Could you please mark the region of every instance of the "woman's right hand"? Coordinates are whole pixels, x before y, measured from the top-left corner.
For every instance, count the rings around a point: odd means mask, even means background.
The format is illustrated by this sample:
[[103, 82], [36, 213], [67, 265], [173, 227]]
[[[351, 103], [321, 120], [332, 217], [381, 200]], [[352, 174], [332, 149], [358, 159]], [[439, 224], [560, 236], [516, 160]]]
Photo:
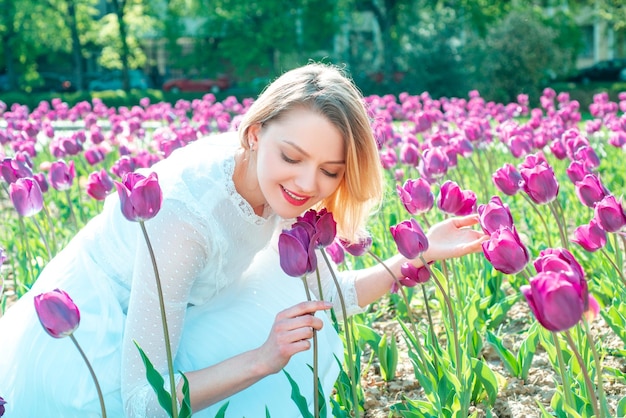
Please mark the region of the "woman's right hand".
[[265, 363], [268, 369], [268, 374], [273, 374], [278, 372], [284, 368], [292, 356], [297, 353], [308, 350], [311, 346], [310, 340], [313, 336], [313, 330], [319, 331], [323, 325], [322, 320], [314, 315], [317, 311], [330, 309], [333, 305], [325, 301], [306, 301], [293, 306], [282, 311], [277, 314], [269, 336], [265, 343], [259, 348], [261, 361]]

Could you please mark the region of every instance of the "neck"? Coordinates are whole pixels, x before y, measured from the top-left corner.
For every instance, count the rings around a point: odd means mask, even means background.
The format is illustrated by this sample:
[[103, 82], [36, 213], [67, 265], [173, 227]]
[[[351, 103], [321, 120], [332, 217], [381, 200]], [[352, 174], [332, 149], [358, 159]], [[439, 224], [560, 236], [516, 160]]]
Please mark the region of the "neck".
[[265, 200], [258, 186], [258, 180], [256, 176], [256, 161], [249, 150], [239, 149], [235, 156], [235, 168], [233, 176], [233, 182], [236, 190], [250, 205], [258, 216], [262, 216], [265, 206]]

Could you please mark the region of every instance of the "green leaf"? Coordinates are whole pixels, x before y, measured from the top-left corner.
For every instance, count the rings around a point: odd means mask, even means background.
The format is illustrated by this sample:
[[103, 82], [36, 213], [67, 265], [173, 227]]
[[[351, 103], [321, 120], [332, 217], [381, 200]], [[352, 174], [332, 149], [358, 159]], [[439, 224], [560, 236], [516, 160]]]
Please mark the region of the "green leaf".
[[164, 379], [155, 368], [145, 353], [136, 341], [132, 340], [139, 351], [146, 369], [146, 376], [149, 383], [157, 395], [158, 401], [161, 406], [168, 414], [171, 418], [173, 416], [172, 405], [172, 399], [170, 393], [167, 392], [164, 387]]
[[395, 376], [398, 360], [398, 353], [395, 336], [392, 336], [389, 340], [388, 344], [388, 339], [386, 334], [384, 334], [379, 343], [377, 350], [380, 362], [381, 372], [383, 379], [386, 381], [392, 380]]
[[227, 408], [229, 404], [229, 402], [226, 402], [218, 411], [215, 418], [224, 418], [226, 413]]
[[192, 416], [192, 412], [190, 400], [189, 386], [189, 382], [184, 373], [180, 372], [183, 380], [183, 385], [182, 390], [183, 396], [183, 400], [180, 411], [178, 415], [179, 418], [187, 418]]
[[486, 339], [489, 344], [493, 347], [498, 355], [502, 361], [506, 369], [514, 376], [519, 377], [521, 373], [520, 366], [516, 358], [511, 351], [506, 348], [503, 344], [501, 339], [493, 333], [487, 329], [486, 334]]
[[532, 362], [533, 358], [537, 348], [539, 340], [539, 328], [540, 326], [538, 322], [534, 322], [529, 331], [526, 338], [522, 343], [519, 349], [517, 357], [517, 361], [520, 369], [520, 374], [516, 376], [526, 381]]
[[625, 396], [620, 399], [620, 400], [617, 405], [616, 412], [617, 418], [621, 418], [626, 417], [626, 396]]
[[492, 406], [494, 405], [497, 397], [498, 391], [498, 381], [494, 373], [485, 362], [471, 357], [472, 365], [473, 369], [476, 377], [483, 387], [486, 393], [489, 400], [489, 405]]
[[295, 402], [303, 418], [304, 417], [310, 418], [314, 416], [309, 410], [307, 401], [305, 397], [301, 393], [297, 384], [289, 374], [286, 370], [283, 369], [283, 372], [287, 377], [292, 389], [291, 395], [291, 399]]
[[375, 330], [368, 326], [363, 324], [355, 324], [356, 332], [357, 330], [356, 336], [370, 345], [373, 350], [377, 350], [381, 339], [381, 337]]
[[611, 305], [608, 309], [599, 311], [604, 319], [611, 328], [622, 341], [626, 345], [626, 318], [616, 309], [615, 305]]

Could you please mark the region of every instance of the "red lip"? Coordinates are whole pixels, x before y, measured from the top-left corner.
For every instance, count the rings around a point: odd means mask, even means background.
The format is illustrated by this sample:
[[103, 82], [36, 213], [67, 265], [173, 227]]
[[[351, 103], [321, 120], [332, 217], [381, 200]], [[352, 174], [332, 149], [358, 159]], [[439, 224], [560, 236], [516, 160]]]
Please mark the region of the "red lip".
[[[304, 199], [300, 200], [295, 199], [286, 192], [285, 188], [281, 186], [281, 190], [284, 197], [287, 202], [294, 206], [302, 206], [307, 203], [309, 199], [308, 197]], [[295, 195], [295, 193], [291, 192], [291, 193]]]

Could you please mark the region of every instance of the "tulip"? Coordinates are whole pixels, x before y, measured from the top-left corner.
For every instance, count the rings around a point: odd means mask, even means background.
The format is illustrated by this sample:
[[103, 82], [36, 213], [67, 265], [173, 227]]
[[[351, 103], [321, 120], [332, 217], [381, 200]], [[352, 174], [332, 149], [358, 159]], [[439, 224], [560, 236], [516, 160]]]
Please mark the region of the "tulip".
[[595, 219], [592, 219], [588, 224], [579, 226], [574, 232], [574, 238], [571, 239], [572, 242], [576, 243], [582, 247], [587, 251], [594, 252], [604, 247], [607, 241], [607, 236], [605, 230], [600, 227]]
[[418, 179], [410, 179], [406, 181], [402, 187], [397, 186], [397, 191], [401, 201], [408, 212], [413, 215], [427, 212], [434, 206], [434, 196], [432, 192], [430, 184], [423, 177]]
[[0, 417], [2, 417], [4, 415], [5, 411], [5, 406], [3, 406], [7, 403], [1, 396], [0, 399]]
[[84, 156], [88, 163], [93, 166], [94, 165], [104, 160], [105, 159], [105, 155], [102, 148], [98, 147], [92, 147], [84, 152]]
[[503, 226], [491, 234], [490, 239], [482, 243], [483, 252], [488, 261], [492, 264], [495, 269], [506, 274], [516, 274], [523, 270], [529, 261], [529, 254], [527, 249], [522, 242], [515, 228]]
[[47, 180], [45, 174], [41, 172], [33, 174], [33, 178], [39, 185], [42, 192], [42, 193], [46, 193], [49, 189], [49, 185]]
[[331, 244], [332, 244], [336, 236], [336, 223], [332, 214], [324, 208], [317, 212], [313, 209], [308, 210], [305, 214], [297, 218], [295, 222], [305, 222], [312, 226], [317, 235], [317, 240], [316, 245], [319, 247], [326, 247]]
[[439, 177], [445, 174], [449, 167], [449, 159], [447, 155], [441, 147], [432, 147], [423, 152], [421, 171], [427, 178]]
[[411, 166], [417, 166], [419, 159], [419, 152], [417, 148], [414, 144], [409, 142], [404, 142], [400, 148], [400, 159], [402, 163]]
[[526, 299], [535, 317], [543, 327], [550, 331], [556, 332], [568, 330], [580, 321], [589, 303], [589, 296], [586, 288], [571, 280], [566, 272], [541, 272], [530, 279], [530, 284], [520, 287], [522, 292]]
[[49, 177], [49, 181], [53, 188], [60, 191], [68, 190], [71, 186], [76, 175], [75, 167], [73, 160], [68, 164], [62, 160], [58, 160], [50, 165]]
[[423, 231], [415, 219], [412, 218], [389, 228], [400, 253], [407, 258], [411, 259], [415, 258], [428, 249], [428, 240]]
[[296, 222], [292, 228], [284, 231], [279, 235], [278, 246], [280, 258], [280, 265], [284, 272], [293, 277], [300, 277], [315, 271], [317, 267], [317, 259], [315, 253], [315, 243], [317, 238], [312, 228], [308, 227], [306, 223], [300, 223]]
[[600, 160], [598, 156], [594, 150], [589, 146], [584, 146], [576, 150], [573, 160], [580, 161], [588, 168], [597, 168], [600, 164]]
[[372, 237], [368, 235], [360, 237], [357, 242], [351, 242], [344, 239], [339, 239], [339, 241], [344, 250], [353, 256], [358, 257], [363, 255], [369, 251], [372, 245]]
[[512, 196], [516, 194], [521, 188], [520, 184], [522, 180], [521, 176], [517, 170], [512, 164], [506, 163], [503, 167], [499, 168], [492, 177], [492, 180], [495, 186], [503, 193], [507, 195]]
[[555, 200], [559, 190], [559, 185], [552, 168], [545, 164], [538, 164], [531, 168], [524, 168], [520, 170], [520, 174], [523, 180], [523, 189], [535, 204], [545, 204]]
[[96, 200], [104, 200], [109, 192], [113, 189], [114, 185], [113, 181], [104, 168], [102, 170], [90, 173], [87, 180], [86, 191], [89, 196]]
[[575, 192], [581, 202], [588, 207], [593, 208], [597, 202], [601, 201], [605, 197], [609, 195], [610, 193], [595, 174], [586, 174], [583, 179], [575, 184]]
[[329, 255], [331, 259], [335, 264], [339, 265], [345, 261], [345, 250], [336, 239], [333, 243], [326, 247], [326, 251]]
[[519, 166], [519, 170], [533, 168], [538, 165], [542, 164], [547, 166], [548, 164], [547, 160], [543, 152], [540, 151], [534, 154], [527, 155], [524, 160]]
[[415, 267], [412, 263], [406, 262], [401, 265], [401, 273], [404, 277], [399, 280], [401, 284], [408, 287], [412, 287], [419, 283], [423, 283], [427, 282], [430, 278], [430, 273], [429, 268], [425, 266]]
[[80, 314], [79, 310], [67, 293], [59, 289], [58, 289], [35, 296], [34, 301], [36, 311], [39, 319], [42, 325], [48, 334], [55, 338], [62, 338], [70, 335], [78, 328], [80, 320]]
[[464, 197], [463, 192], [455, 182], [448, 180], [441, 186], [439, 194], [437, 198], [437, 204], [440, 210], [450, 214], [454, 214], [462, 208], [464, 203]]
[[6, 182], [10, 184], [15, 182], [17, 179], [25, 177], [32, 177], [32, 170], [25, 161], [21, 161], [17, 159], [5, 158], [0, 164], [0, 171], [2, 175]]
[[590, 173], [589, 169], [580, 161], [572, 161], [566, 170], [568, 176], [572, 183], [576, 184], [577, 182], [582, 181], [585, 176]]
[[456, 216], [463, 216], [471, 214], [476, 212], [476, 204], [477, 198], [474, 192], [470, 190], [462, 190], [462, 202], [461, 207], [453, 214]]
[[43, 195], [39, 185], [33, 178], [20, 178], [9, 185], [9, 192], [11, 200], [18, 213], [22, 216], [29, 217], [39, 213], [43, 208]]
[[496, 195], [491, 198], [489, 203], [485, 205], [479, 205], [478, 208], [479, 222], [484, 232], [490, 235], [502, 226], [513, 228], [513, 219], [508, 205], [504, 204], [499, 196]]
[[152, 172], [146, 177], [138, 173], [131, 172], [125, 174], [122, 182], [115, 182], [116, 187], [120, 198], [121, 209], [124, 216], [131, 221], [144, 221], [152, 218], [157, 215], [161, 207], [162, 201], [162, 192], [158, 181], [158, 177], [156, 173]]
[[617, 232], [626, 225], [626, 215], [622, 206], [621, 201], [617, 201], [614, 195], [610, 195], [605, 197], [599, 202], [596, 205], [594, 209], [594, 219], [598, 222], [599, 226], [607, 232]]
[[534, 266], [537, 272], [558, 271], [563, 271], [570, 272], [578, 281], [585, 281], [585, 273], [580, 264], [568, 250], [563, 248], [548, 248], [541, 251], [538, 258], [534, 261]]

